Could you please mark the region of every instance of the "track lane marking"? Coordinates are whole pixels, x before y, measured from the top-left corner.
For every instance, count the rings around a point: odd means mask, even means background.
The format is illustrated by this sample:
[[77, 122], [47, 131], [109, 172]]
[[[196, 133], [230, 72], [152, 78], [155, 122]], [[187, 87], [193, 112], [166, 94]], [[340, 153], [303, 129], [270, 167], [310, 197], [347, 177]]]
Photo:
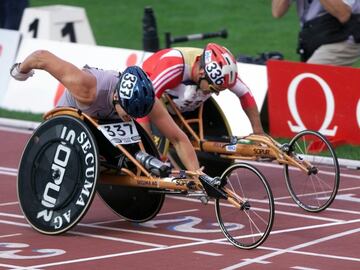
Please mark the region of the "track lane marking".
[[3, 131], [13, 133], [28, 134], [30, 135], [34, 133], [34, 130], [19, 129], [15, 128], [7, 127], [4, 126], [0, 126], [0, 131]]
[[[343, 220], [327, 218], [323, 217], [316, 216], [312, 216], [307, 214], [302, 214], [290, 212], [275, 210], [275, 215], [279, 214], [291, 216], [295, 216], [301, 218], [309, 219], [313, 219], [323, 221], [335, 222], [339, 222], [343, 221]], [[197, 202], [201, 203], [196, 199], [180, 197], [168, 196], [170, 198], [177, 200], [189, 201], [193, 202]], [[267, 211], [269, 210], [263, 209], [258, 209], [256, 210], [263, 211]], [[209, 201], [208, 204], [213, 204], [214, 206], [214, 202], [213, 201]]]
[[132, 240], [116, 237], [105, 236], [96, 234], [85, 233], [74, 231], [69, 231], [66, 233], [77, 235], [100, 239], [105, 240], [109, 240], [118, 242], [122, 242], [127, 243], [141, 245], [145, 246], [163, 248], [168, 246], [166, 245], [154, 244], [152, 243], [141, 241]]
[[[182, 244], [171, 246], [169, 246], [165, 248], [160, 248], [146, 249], [128, 252], [117, 253], [99, 256], [90, 257], [72, 260], [57, 262], [46, 264], [30, 266], [23, 269], [29, 269], [47, 267], [59, 265], [64, 264], [81, 263], [81, 262], [98, 260], [105, 259], [129, 255], [139, 254], [143, 253], [159, 251], [189, 247], [193, 246], [207, 244], [216, 242], [213, 240], [210, 241], [206, 241], [191, 243]], [[287, 249], [281, 250], [276, 252], [276, 253], [280, 253], [281, 252], [282, 254], [289, 253], [295, 250], [289, 250], [289, 248]], [[360, 227], [359, 229], [355, 229], [360, 232]], [[226, 243], [226, 244], [231, 245], [230, 243]], [[299, 246], [301, 245], [296, 245]], [[275, 253], [270, 253], [273, 254]]]
[[[199, 238], [179, 236], [169, 234], [165, 234], [149, 232], [136, 230], [124, 229], [112, 227], [103, 226], [99, 226], [88, 224], [81, 223], [76, 225], [78, 226], [89, 227], [103, 229], [113, 231], [120, 231], [133, 233], [137, 234], [157, 236], [179, 239], [206, 242], [206, 241], [211, 242], [221, 242], [228, 239], [222, 238], [212, 240], [208, 240]], [[270, 235], [274, 235], [284, 233], [294, 232], [299, 231], [303, 231], [313, 229], [343, 225], [351, 224], [356, 223], [360, 223], [360, 219], [354, 219], [356, 220], [343, 221], [339, 222], [327, 223], [322, 224], [305, 226], [301, 227], [294, 227], [294, 228], [272, 231], [271, 230]], [[29, 224], [15, 222], [3, 220], [0, 220], [0, 223], [15, 225], [26, 227], [31, 227], [31, 225]], [[248, 235], [235, 238], [238, 239], [252, 237], [252, 235]], [[23, 216], [15, 215], [18, 217], [24, 218]]]
[[241, 268], [257, 262], [257, 261], [261, 261], [281, 255], [282, 255], [289, 252], [290, 251], [295, 251], [303, 248], [308, 247], [319, 244], [320, 243], [339, 238], [356, 233], [360, 232], [360, 228], [355, 228], [357, 229], [353, 229], [335, 234], [324, 237], [304, 243], [297, 245], [281, 250], [254, 258], [252, 262], [247, 261], [232, 265], [222, 269], [223, 270], [232, 270]]
[[292, 267], [291, 268], [291, 269], [302, 270], [319, 270], [321, 269], [315, 268], [311, 268], [298, 266], [294, 266]]
[[[347, 261], [360, 262], [360, 258], [349, 257], [347, 256], [342, 256], [327, 254], [317, 253], [313, 252], [299, 251], [289, 251], [286, 253], [292, 254], [310, 256], [317, 257], [321, 257], [331, 259], [337, 259]], [[257, 247], [260, 249], [272, 251], [281, 251], [282, 249], [266, 247]]]
[[[14, 270], [18, 270], [29, 269], [29, 268], [21, 266], [17, 266], [8, 264], [4, 264], [0, 263], [0, 267], [5, 267], [3, 268]], [[31, 268], [31, 270], [36, 270], [35, 268]]]
[[0, 203], [0, 208], [1, 206], [5, 206], [19, 204], [19, 202], [17, 201], [13, 202], [3, 203]]
[[[178, 214], [193, 212], [196, 212], [200, 210], [198, 209], [188, 209], [190, 210], [173, 211], [175, 212], [161, 213], [156, 215], [157, 217], [160, 216], [164, 216]], [[128, 221], [122, 218], [118, 218], [120, 219], [104, 221], [100, 222], [90, 223], [88, 224], [95, 225], [101, 225], [109, 223], [118, 222], [126, 222]]]
[[18, 236], [22, 235], [22, 233], [15, 233], [15, 234], [1, 235], [0, 234], [0, 238], [5, 238], [9, 237]]
[[196, 251], [192, 252], [194, 253], [202, 255], [212, 256], [216, 257], [219, 256], [223, 256], [223, 254], [216, 253], [203, 251]]
[[[125, 252], [92, 257], [78, 259], [66, 261], [56, 262], [48, 264], [38, 265], [23, 267], [23, 269], [31, 269], [44, 267], [53, 266], [64, 264], [78, 263], [80, 262], [97, 260], [110, 258], [128, 255], [137, 254], [154, 251], [159, 251], [180, 248], [188, 247], [192, 246], [208, 244], [219, 244], [232, 245], [227, 242], [222, 242], [227, 240], [222, 238], [220, 239], [199, 241], [191, 243], [181, 244], [172, 246], [147, 249], [140, 250], [129, 252]], [[360, 219], [354, 220], [342, 223], [338, 223], [326, 224], [319, 226], [307, 226], [306, 229], [311, 229], [330, 226], [334, 226], [353, 223], [360, 222]], [[21, 223], [11, 222], [0, 220], [0, 223], [4, 223], [7, 224], [20, 226], [25, 227], [30, 227], [30, 225]], [[297, 250], [291, 249], [282, 249], [271, 254], [282, 252], [282, 254], [295, 252]], [[285, 232], [302, 230], [300, 228], [294, 228], [291, 230], [283, 230], [274, 232], [274, 234], [277, 234]], [[259, 247], [260, 249], [263, 248], [265, 249], [265, 247]], [[360, 228], [356, 230], [360, 231]], [[340, 259], [343, 257], [337, 257]], [[314, 241], [308, 242], [310, 243]]]

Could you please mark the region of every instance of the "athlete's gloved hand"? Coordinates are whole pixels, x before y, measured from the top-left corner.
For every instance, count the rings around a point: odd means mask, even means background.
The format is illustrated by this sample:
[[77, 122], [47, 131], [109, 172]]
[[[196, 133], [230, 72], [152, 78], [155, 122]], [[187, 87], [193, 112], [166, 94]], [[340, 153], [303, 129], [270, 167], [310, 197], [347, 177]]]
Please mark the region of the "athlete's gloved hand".
[[29, 77], [33, 76], [34, 72], [34, 70], [33, 69], [26, 73], [24, 73], [20, 72], [20, 63], [16, 63], [11, 67], [10, 71], [10, 75], [15, 79], [19, 81], [24, 81], [28, 79]]

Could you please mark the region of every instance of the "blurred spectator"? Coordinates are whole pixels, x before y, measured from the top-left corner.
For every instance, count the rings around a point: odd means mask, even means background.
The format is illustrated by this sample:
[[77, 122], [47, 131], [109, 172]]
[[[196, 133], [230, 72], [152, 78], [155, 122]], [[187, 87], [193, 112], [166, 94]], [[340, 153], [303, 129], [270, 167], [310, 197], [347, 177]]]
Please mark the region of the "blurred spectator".
[[0, 28], [2, 28], [14, 30], [18, 30], [20, 25], [21, 19], [25, 8], [29, 6], [29, 1], [27, 0], [0, 0]]
[[297, 12], [300, 23], [300, 30], [298, 40], [298, 52], [302, 61], [310, 63], [326, 64], [350, 66], [360, 59], [360, 0], [272, 0], [272, 13], [273, 17], [278, 18], [282, 17], [288, 10], [292, 3], [296, 1]]

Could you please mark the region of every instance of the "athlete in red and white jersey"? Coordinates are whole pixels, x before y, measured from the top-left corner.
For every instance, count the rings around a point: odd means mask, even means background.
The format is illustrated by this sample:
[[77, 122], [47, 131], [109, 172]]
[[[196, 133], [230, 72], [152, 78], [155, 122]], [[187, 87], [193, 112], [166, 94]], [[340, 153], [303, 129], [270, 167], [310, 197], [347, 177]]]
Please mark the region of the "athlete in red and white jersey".
[[[212, 43], [208, 43], [204, 50], [197, 48], [173, 48], [160, 50], [145, 60], [142, 66], [143, 70], [148, 74], [154, 86], [157, 98], [165, 92], [172, 96], [175, 103], [182, 112], [195, 110], [198, 107], [210, 97], [212, 93], [218, 94], [223, 90], [228, 89], [238, 96], [244, 110], [251, 123], [254, 133], [263, 133], [263, 130], [255, 100], [250, 90], [241, 80], [238, 76], [237, 65], [234, 56], [225, 48], [219, 45]], [[146, 127], [146, 118], [139, 121]]]

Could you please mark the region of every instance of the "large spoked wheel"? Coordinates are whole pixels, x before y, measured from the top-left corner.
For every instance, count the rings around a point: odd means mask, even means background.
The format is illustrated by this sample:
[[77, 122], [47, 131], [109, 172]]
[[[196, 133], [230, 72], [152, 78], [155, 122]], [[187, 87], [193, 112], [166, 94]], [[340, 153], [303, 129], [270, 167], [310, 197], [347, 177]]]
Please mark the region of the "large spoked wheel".
[[[243, 249], [252, 249], [262, 244], [267, 238], [270, 233], [273, 224], [274, 216], [274, 199], [269, 185], [264, 176], [254, 167], [245, 163], [237, 163], [225, 170], [221, 178], [222, 189], [226, 191], [228, 195], [228, 200], [216, 199], [215, 204], [216, 216], [221, 229], [228, 240], [237, 247]], [[230, 202], [233, 200], [237, 203]], [[235, 206], [236, 203], [240, 204]]]
[[338, 161], [334, 149], [325, 137], [319, 133], [314, 131], [305, 130], [297, 134], [289, 143], [289, 154], [294, 157], [302, 164], [310, 168], [309, 173], [289, 165], [285, 165], [285, 175], [287, 187], [292, 198], [300, 207], [310, 212], [319, 212], [327, 208], [333, 201], [338, 191], [340, 178], [340, 171]]

